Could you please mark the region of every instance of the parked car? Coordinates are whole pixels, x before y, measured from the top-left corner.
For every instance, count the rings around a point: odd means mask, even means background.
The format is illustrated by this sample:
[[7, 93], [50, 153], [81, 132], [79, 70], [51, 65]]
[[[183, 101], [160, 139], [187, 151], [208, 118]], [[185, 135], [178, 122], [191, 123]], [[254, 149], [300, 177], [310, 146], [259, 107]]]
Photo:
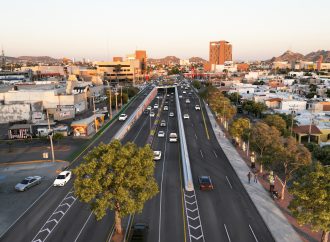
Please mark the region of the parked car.
[[200, 110], [200, 106], [199, 105], [195, 105], [195, 110], [197, 110], [195, 111]]
[[64, 171], [60, 173], [55, 180], [53, 184], [53, 186], [63, 186], [71, 179], [72, 173], [71, 171]]
[[177, 142], [178, 141], [178, 137], [176, 133], [170, 133], [169, 138], [169, 142]]
[[119, 121], [125, 121], [126, 120], [128, 116], [125, 114], [120, 114], [119, 119]]
[[137, 223], [133, 225], [131, 231], [131, 235], [129, 237], [129, 241], [132, 242], [146, 242], [147, 240], [148, 233], [149, 229], [148, 225], [147, 225], [143, 223]]
[[33, 186], [37, 185], [41, 183], [41, 176], [30, 176], [28, 177], [27, 177], [22, 181], [15, 186], [15, 190], [20, 191], [25, 191]]
[[158, 137], [165, 137], [165, 132], [163, 131], [158, 131]]
[[200, 190], [212, 190], [214, 189], [210, 176], [199, 176], [198, 178]]
[[189, 114], [184, 114], [183, 118], [185, 119], [189, 119]]
[[161, 151], [155, 151], [153, 152], [154, 154], [154, 160], [160, 160], [161, 158], [161, 154], [162, 156]]
[[163, 119], [160, 123], [161, 128], [162, 127], [166, 127], [166, 121], [164, 120]]

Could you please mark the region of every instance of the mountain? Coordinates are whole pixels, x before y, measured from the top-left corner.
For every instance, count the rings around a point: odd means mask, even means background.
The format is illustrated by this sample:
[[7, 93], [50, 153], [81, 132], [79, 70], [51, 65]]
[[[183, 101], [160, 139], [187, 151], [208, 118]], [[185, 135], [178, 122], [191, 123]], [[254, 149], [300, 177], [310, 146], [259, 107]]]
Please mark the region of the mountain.
[[180, 63], [180, 59], [174, 56], [166, 56], [168, 57], [157, 59], [150, 58], [146, 61], [148, 61], [148, 64], [157, 65], [161, 64], [161, 65], [178, 64]]
[[323, 50], [319, 50], [315, 52], [312, 52], [304, 56], [303, 54], [293, 52], [289, 50], [278, 57], [274, 57], [271, 59], [267, 61], [269, 62], [280, 61], [284, 61], [291, 62], [303, 60], [304, 61], [311, 61], [316, 62], [319, 60], [320, 56], [323, 56], [323, 62], [326, 63], [330, 63], [330, 51]]
[[199, 57], [191, 57], [189, 60], [190, 63], [200, 63], [204, 64], [208, 62], [204, 59]]
[[320, 56], [323, 56], [323, 62], [328, 63], [330, 63], [330, 51], [320, 50], [319, 50], [315, 52], [312, 52], [308, 54], [305, 56], [305, 60], [310, 61], [317, 62], [319, 60]]
[[11, 62], [19, 62], [24, 63], [28, 62], [37, 63], [48, 63], [46, 64], [53, 63], [58, 63], [62, 60], [60, 60], [47, 56], [24, 56], [14, 57], [6, 56], [6, 61]]
[[299, 53], [297, 53], [293, 52], [289, 50], [287, 51], [280, 56], [278, 57], [274, 57], [270, 60], [271, 62], [278, 61], [285, 61], [290, 62], [302, 60], [304, 59], [304, 55]]

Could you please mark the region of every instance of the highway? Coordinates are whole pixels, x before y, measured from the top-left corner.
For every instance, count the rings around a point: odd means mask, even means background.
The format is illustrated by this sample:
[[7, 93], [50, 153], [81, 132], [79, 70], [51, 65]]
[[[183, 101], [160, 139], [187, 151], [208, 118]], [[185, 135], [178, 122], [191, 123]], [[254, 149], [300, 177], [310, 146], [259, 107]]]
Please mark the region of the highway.
[[[274, 240], [265, 224], [230, 164], [228, 160], [217, 141], [210, 122], [207, 116], [203, 105], [191, 89], [187, 90], [187, 94], [183, 94], [181, 89], [178, 93], [184, 97], [180, 101], [182, 115], [189, 114], [190, 118], [183, 120], [184, 124], [191, 166], [196, 196], [201, 223], [201, 227], [197, 229], [190, 228], [190, 236], [193, 235], [200, 240], [197, 240], [191, 237], [192, 241], [223, 241], [254, 241], [265, 241], [269, 242]], [[198, 176], [205, 175], [211, 176], [212, 181], [215, 188], [213, 191], [199, 191]], [[197, 112], [194, 108], [196, 104], [200, 105], [203, 110]], [[190, 99], [191, 103], [186, 103], [186, 99]], [[188, 94], [192, 91], [192, 95]]]
[[[0, 241], [13, 241], [17, 242], [36, 241], [65, 241], [106, 241], [110, 229], [113, 223], [113, 215], [111, 211], [100, 221], [96, 221], [93, 214], [91, 215], [89, 208], [86, 204], [81, 203], [74, 197], [73, 190], [73, 178], [65, 187], [49, 187], [43, 194], [16, 222], [0, 239]], [[83, 161], [82, 157], [91, 149], [101, 143], [108, 143], [122, 125], [124, 123], [116, 120], [98, 139], [75, 160], [71, 168], [73, 168], [78, 165]], [[145, 97], [142, 92], [125, 111], [126, 114], [131, 115]], [[128, 134], [136, 134], [135, 129], [131, 129]], [[143, 122], [143, 117], [137, 121], [136, 126], [138, 126], [138, 122]], [[151, 90], [145, 90], [144, 93], [149, 93]]]

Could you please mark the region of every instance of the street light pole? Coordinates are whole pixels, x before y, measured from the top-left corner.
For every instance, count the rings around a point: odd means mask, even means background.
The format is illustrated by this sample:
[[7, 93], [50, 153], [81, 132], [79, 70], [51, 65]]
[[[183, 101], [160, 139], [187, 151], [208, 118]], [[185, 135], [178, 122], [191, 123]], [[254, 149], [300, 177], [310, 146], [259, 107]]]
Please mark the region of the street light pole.
[[50, 122], [49, 118], [48, 109], [46, 112], [47, 116], [48, 126], [48, 135], [50, 139], [51, 148], [52, 158], [52, 162], [55, 162], [55, 156], [54, 152], [53, 141], [52, 136], [53, 138], [53, 134], [54, 133], [50, 134], [50, 129], [51, 131], [50, 126]]
[[308, 143], [310, 143], [311, 139], [311, 131], [312, 125], [313, 117], [311, 117], [309, 128], [309, 134], [308, 139]]
[[96, 134], [98, 131], [97, 122], [96, 117], [95, 102], [95, 98], [94, 100], [95, 96], [91, 96], [93, 97], [93, 106], [94, 118], [94, 122]]
[[122, 91], [122, 86], [120, 86], [121, 88], [121, 108], [123, 106], [123, 102]]
[[116, 100], [115, 98], [116, 108], [116, 113], [118, 113], [118, 103], [117, 98], [118, 94], [117, 90], [115, 94]]

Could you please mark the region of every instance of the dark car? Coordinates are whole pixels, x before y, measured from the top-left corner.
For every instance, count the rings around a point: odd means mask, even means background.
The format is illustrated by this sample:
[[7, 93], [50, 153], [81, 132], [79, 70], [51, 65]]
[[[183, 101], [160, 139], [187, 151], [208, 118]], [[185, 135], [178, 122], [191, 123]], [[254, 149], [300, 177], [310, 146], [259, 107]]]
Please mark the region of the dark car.
[[143, 113], [147, 115], [149, 114], [149, 110], [146, 109], [146, 111], [145, 109]]
[[199, 176], [198, 178], [200, 190], [212, 190], [214, 189], [210, 176]]
[[145, 242], [147, 241], [147, 237], [149, 228], [148, 225], [147, 225], [143, 223], [136, 223], [136, 224], [132, 226], [131, 235], [129, 241], [132, 242]]

